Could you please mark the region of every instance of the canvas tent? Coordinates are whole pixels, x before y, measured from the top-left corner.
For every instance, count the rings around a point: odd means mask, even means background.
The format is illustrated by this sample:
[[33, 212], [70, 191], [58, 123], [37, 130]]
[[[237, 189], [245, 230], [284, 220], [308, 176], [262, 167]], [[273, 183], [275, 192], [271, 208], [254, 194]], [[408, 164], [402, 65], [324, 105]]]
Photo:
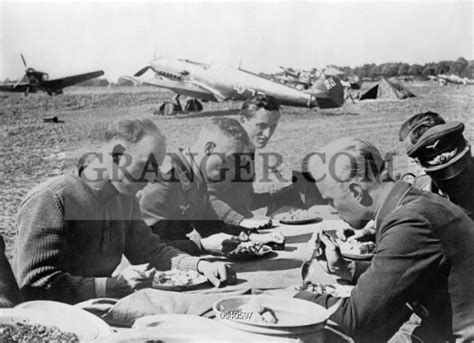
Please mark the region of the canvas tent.
[[396, 100], [399, 99], [403, 99], [416, 96], [413, 93], [405, 87], [398, 83], [388, 81], [386, 78], [382, 77], [380, 81], [375, 85], [360, 96], [359, 100], [374, 99], [392, 99]]

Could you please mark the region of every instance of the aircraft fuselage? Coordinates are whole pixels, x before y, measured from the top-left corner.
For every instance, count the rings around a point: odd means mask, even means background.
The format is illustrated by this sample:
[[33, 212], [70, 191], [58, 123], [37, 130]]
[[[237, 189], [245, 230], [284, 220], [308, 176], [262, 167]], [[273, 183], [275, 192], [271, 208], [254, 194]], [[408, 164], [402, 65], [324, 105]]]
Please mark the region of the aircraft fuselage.
[[[202, 93], [208, 93], [207, 100], [216, 99], [211, 91], [215, 91], [221, 95], [222, 100], [245, 100], [257, 93], [264, 93], [272, 96], [278, 99], [279, 103], [283, 105], [295, 106], [312, 107], [317, 106], [316, 98], [312, 95], [278, 83], [263, 78], [250, 72], [239, 69], [235, 69], [215, 64], [210, 64], [198, 63], [186, 60], [178, 60], [168, 61], [162, 58], [159, 58], [152, 61], [150, 65], [155, 72], [164, 78], [168, 78], [172, 82], [184, 82], [189, 85], [189, 83], [193, 84]], [[176, 93], [185, 94], [185, 92], [176, 89]], [[173, 90], [172, 86], [168, 87]]]

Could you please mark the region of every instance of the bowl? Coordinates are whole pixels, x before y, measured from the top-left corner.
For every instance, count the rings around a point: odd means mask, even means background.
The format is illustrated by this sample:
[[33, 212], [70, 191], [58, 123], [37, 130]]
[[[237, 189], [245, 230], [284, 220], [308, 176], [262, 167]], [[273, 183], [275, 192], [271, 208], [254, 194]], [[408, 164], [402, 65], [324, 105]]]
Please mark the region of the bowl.
[[29, 324], [39, 324], [49, 326], [56, 326], [62, 331], [75, 333], [81, 341], [87, 341], [110, 335], [112, 331], [109, 325], [99, 318], [79, 308], [63, 303], [52, 301], [29, 301], [21, 304], [12, 309], [6, 309], [1, 311], [0, 316], [0, 323], [4, 323], [13, 324], [17, 322], [25, 322]]

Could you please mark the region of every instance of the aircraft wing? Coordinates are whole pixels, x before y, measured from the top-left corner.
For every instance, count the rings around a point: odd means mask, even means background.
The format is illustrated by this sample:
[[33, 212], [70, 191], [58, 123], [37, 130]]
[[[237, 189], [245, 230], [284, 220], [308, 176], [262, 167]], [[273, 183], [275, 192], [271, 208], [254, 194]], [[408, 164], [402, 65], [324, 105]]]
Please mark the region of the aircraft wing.
[[96, 71], [88, 73], [80, 74], [72, 76], [45, 81], [44, 84], [49, 88], [57, 89], [61, 89], [65, 87], [71, 86], [78, 83], [82, 82], [104, 75], [104, 73], [101, 69], [100, 71]]
[[178, 94], [208, 101], [218, 102], [219, 100], [214, 93], [207, 89], [199, 85], [192, 81], [172, 80], [166, 78], [158, 77], [150, 78], [146, 79], [130, 76], [121, 76], [125, 79], [130, 80], [135, 83], [149, 85], [170, 90]]
[[12, 84], [0, 84], [0, 91], [7, 92], [20, 92], [24, 93], [30, 86], [30, 84], [28, 83], [20, 83], [16, 85], [16, 88], [14, 83], [10, 83]]
[[189, 81], [193, 84], [199, 87], [208, 92], [213, 94], [217, 101], [223, 101], [227, 99], [228, 99], [228, 97], [218, 90], [207, 85], [194, 81]]

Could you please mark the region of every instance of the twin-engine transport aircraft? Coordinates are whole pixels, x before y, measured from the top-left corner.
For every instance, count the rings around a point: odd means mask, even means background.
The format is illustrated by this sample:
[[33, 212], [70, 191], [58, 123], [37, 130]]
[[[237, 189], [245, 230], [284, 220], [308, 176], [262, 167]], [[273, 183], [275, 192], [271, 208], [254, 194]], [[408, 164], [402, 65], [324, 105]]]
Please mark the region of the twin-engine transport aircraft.
[[4, 83], [0, 84], [0, 91], [13, 92], [23, 92], [26, 96], [29, 93], [34, 93], [40, 90], [45, 92], [49, 95], [63, 94], [63, 88], [94, 78], [104, 75], [103, 71], [98, 71], [60, 78], [50, 80], [47, 73], [35, 70], [34, 68], [28, 67], [23, 55], [21, 53], [21, 58], [26, 69], [24, 76], [15, 83]]
[[[254, 73], [241, 69], [235, 69], [215, 64], [209, 64], [196, 62], [185, 59], [168, 59], [161, 57], [151, 61], [149, 65], [141, 69], [132, 77], [125, 77], [137, 83], [151, 85], [171, 90], [176, 93], [175, 103], [169, 102], [162, 105], [162, 110], [167, 114], [171, 114], [176, 110], [180, 110], [179, 96], [183, 95], [192, 98], [187, 101], [185, 109], [189, 111], [202, 111], [202, 106], [198, 100], [219, 102], [226, 100], [245, 100], [257, 93], [261, 93], [275, 97], [281, 105], [326, 108], [340, 107], [344, 101], [344, 90], [338, 78], [331, 76], [322, 78], [316, 81], [310, 89], [303, 91], [266, 79]], [[151, 69], [155, 74], [153, 78], [147, 79], [140, 77]]]

